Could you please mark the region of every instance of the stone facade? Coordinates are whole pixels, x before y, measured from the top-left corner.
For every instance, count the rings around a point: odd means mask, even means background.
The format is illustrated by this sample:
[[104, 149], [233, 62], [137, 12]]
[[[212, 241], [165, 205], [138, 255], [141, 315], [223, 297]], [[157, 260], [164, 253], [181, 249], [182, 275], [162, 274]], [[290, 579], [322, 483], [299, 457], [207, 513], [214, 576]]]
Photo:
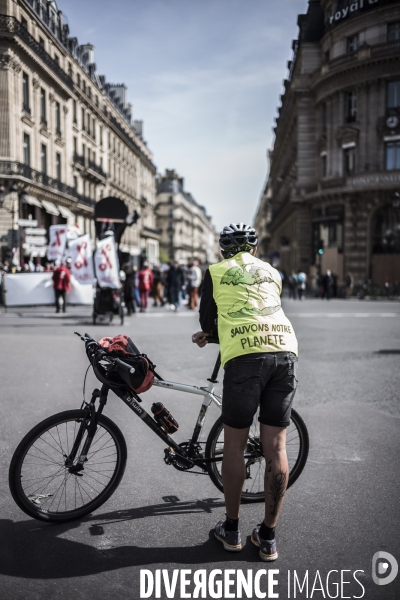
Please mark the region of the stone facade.
[[[400, 4], [391, 0], [309, 0], [308, 13], [298, 17], [299, 37], [293, 43], [293, 60], [288, 63], [289, 74], [286, 80], [276, 122], [274, 147], [270, 154], [269, 175], [262, 193], [256, 224], [261, 224], [262, 252], [275, 261], [284, 272], [302, 269], [313, 279], [317, 272], [329, 269], [343, 282], [349, 272], [358, 280], [370, 279], [380, 285], [400, 281], [400, 156]], [[267, 222], [260, 221], [260, 214], [267, 218]]]
[[206, 212], [205, 208], [197, 203], [191, 194], [184, 190], [184, 180], [173, 170], [166, 170], [165, 175], [160, 177], [157, 182], [157, 223], [161, 232], [160, 249], [160, 257], [163, 261], [175, 260], [181, 263], [186, 263], [191, 259], [196, 258], [203, 263], [214, 263], [220, 258], [216, 245], [218, 238], [210, 216]]
[[18, 234], [18, 219], [32, 217], [43, 229], [58, 223], [78, 224], [80, 231], [95, 236], [93, 216], [95, 202], [104, 197], [113, 196], [123, 199], [130, 212], [137, 211], [140, 217], [136, 224], [126, 229], [119, 248], [137, 258], [146, 256], [154, 262], [158, 260], [159, 234], [156, 228], [155, 205], [156, 188], [155, 181], [156, 170], [151, 153], [144, 139], [142, 121], [132, 121], [132, 107], [127, 101], [127, 90], [124, 84], [110, 84], [96, 70], [93, 45], [79, 45], [77, 38], [70, 36], [68, 25], [54, 2], [39, 0], [0, 0], [0, 181], [3, 203], [0, 213], [0, 234], [3, 250], [0, 260], [8, 255], [10, 229], [14, 229], [14, 263], [24, 257], [44, 255], [44, 250], [31, 249]]

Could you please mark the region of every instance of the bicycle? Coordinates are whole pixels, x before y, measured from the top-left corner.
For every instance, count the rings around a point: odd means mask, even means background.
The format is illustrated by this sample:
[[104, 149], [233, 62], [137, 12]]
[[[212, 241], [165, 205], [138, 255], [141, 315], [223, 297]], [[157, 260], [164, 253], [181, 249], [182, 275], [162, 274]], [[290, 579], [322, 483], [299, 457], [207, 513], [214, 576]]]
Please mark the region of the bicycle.
[[[206, 442], [200, 442], [200, 436], [209, 406], [213, 402], [221, 409], [222, 400], [214, 391], [220, 366], [219, 354], [207, 386], [201, 387], [165, 381], [154, 371], [154, 386], [163, 389], [171, 389], [201, 396], [203, 400], [191, 439], [178, 444], [160, 424], [140, 405], [141, 399], [128, 385], [118, 386], [103, 383], [101, 390], [95, 388], [89, 403], [84, 399], [80, 409], [61, 412], [44, 420], [27, 433], [16, 449], [10, 465], [9, 482], [12, 497], [22, 511], [34, 518], [49, 522], [64, 522], [82, 518], [102, 505], [114, 493], [121, 481], [127, 461], [127, 449], [124, 437], [118, 426], [103, 413], [109, 391], [113, 391], [167, 446], [164, 452], [164, 461], [182, 472], [200, 468], [195, 472], [207, 474], [218, 489], [223, 492], [221, 472], [224, 439], [222, 417], [218, 418], [211, 429]], [[250, 429], [245, 455], [246, 477], [242, 494], [242, 502], [264, 501], [264, 482], [265, 461], [260, 440], [259, 423], [256, 416]], [[296, 411], [292, 410], [291, 423], [287, 430], [287, 448], [289, 464], [288, 488], [297, 480], [307, 461], [309, 446], [308, 432], [303, 420]], [[83, 336], [76, 332], [84, 343], [87, 355], [94, 369], [100, 365], [107, 379], [111, 373], [124, 370], [132, 373], [132, 366], [119, 359], [109, 356], [100, 345], [87, 334]], [[133, 344], [135, 351], [139, 354], [137, 347]]]

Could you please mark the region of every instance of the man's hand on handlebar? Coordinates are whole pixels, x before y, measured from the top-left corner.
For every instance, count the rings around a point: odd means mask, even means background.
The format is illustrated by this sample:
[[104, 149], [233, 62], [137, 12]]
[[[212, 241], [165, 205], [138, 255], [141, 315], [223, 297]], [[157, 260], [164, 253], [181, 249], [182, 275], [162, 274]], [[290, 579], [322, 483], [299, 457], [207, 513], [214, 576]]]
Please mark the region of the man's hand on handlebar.
[[192, 336], [192, 342], [196, 344], [201, 348], [205, 347], [207, 345], [208, 341], [207, 339], [210, 334], [206, 333], [202, 331], [201, 331], [194, 333]]

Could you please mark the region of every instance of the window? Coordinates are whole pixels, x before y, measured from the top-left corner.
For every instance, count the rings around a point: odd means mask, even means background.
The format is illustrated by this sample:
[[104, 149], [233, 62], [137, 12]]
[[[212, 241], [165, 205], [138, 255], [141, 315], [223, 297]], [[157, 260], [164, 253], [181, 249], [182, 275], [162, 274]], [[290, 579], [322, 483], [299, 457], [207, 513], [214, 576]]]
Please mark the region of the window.
[[92, 135], [93, 139], [96, 139], [96, 125], [95, 118], [93, 118], [92, 121]]
[[43, 49], [45, 46], [45, 40], [41, 37], [39, 35], [39, 44]]
[[389, 109], [396, 108], [400, 108], [400, 81], [392, 81], [387, 83], [387, 108]]
[[47, 173], [47, 147], [45, 144], [41, 144], [41, 172], [45, 174]]
[[85, 164], [86, 154], [86, 148], [85, 144], [82, 144], [82, 153], [84, 161]]
[[346, 123], [355, 122], [357, 118], [357, 94], [352, 91], [350, 92], [345, 92], [344, 97], [344, 122]]
[[27, 19], [23, 17], [21, 17], [21, 25], [26, 29], [28, 29], [28, 26]]
[[70, 63], [68, 63], [68, 74], [72, 79], [73, 73], [72, 68], [72, 64]]
[[30, 115], [29, 89], [29, 77], [24, 71], [23, 73], [23, 78], [22, 76], [23, 86], [23, 109], [26, 113], [27, 111]]
[[40, 94], [40, 107], [41, 111], [40, 118], [42, 124], [47, 125], [46, 110], [46, 94], [45, 90], [41, 87]]
[[81, 83], [81, 80], [80, 75], [81, 74], [77, 73], [76, 82], [78, 87], [80, 87]]
[[85, 130], [85, 112], [83, 108], [81, 110], [81, 127], [84, 132]]
[[56, 153], [56, 177], [60, 182], [61, 180], [61, 157], [60, 153]]
[[109, 131], [108, 134], [108, 148], [111, 149], [111, 136]]
[[327, 175], [327, 158], [326, 154], [322, 154], [320, 158], [321, 164], [321, 178], [325, 178]]
[[95, 101], [96, 107], [100, 106], [99, 105], [99, 100], [98, 96], [96, 96]]
[[349, 53], [357, 51], [359, 46], [359, 41], [358, 34], [357, 34], [347, 38], [347, 52]]
[[74, 154], [77, 154], [77, 139], [74, 135], [73, 140], [73, 146]]
[[24, 164], [29, 166], [30, 164], [30, 137], [28, 134], [24, 133], [23, 140], [23, 160]]
[[90, 100], [92, 98], [92, 94], [91, 89], [92, 88], [88, 87], [87, 92], [87, 94]]
[[77, 193], [78, 187], [78, 180], [77, 176], [74, 176], [73, 178], [74, 186], [73, 186], [76, 193]]
[[60, 104], [61, 103], [57, 102], [55, 104], [55, 109], [56, 129], [56, 133], [57, 135], [61, 135], [61, 109]]
[[387, 171], [394, 170], [400, 170], [400, 141], [392, 141], [394, 142], [389, 142], [385, 144], [385, 167]]
[[344, 175], [351, 175], [354, 173], [355, 169], [355, 147], [351, 147], [349, 148], [343, 149], [344, 173]]
[[83, 82], [82, 88], [84, 93], [86, 94], [86, 83], [84, 79]]
[[324, 52], [324, 63], [328, 63], [330, 59], [330, 51], [328, 48], [328, 50]]
[[73, 101], [73, 121], [76, 125], [77, 121], [77, 103], [75, 99]]
[[99, 136], [100, 146], [103, 147], [103, 128], [104, 127], [100, 126], [99, 131]]
[[59, 57], [56, 53], [54, 56], [55, 63], [56, 62], [58, 65], [59, 63]]
[[400, 38], [400, 21], [388, 24], [387, 31], [387, 41], [392, 41], [399, 40]]
[[88, 112], [87, 115], [87, 131], [90, 135], [91, 129], [90, 127], [91, 123], [90, 119], [90, 115]]

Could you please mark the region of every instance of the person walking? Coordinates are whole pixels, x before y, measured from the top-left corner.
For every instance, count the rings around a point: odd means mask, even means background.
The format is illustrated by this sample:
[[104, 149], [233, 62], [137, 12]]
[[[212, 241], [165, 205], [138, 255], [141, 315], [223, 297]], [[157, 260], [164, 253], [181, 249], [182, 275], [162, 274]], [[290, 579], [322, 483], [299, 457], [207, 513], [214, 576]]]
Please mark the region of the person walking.
[[188, 309], [195, 310], [198, 306], [198, 299], [199, 289], [202, 282], [202, 273], [197, 260], [192, 263], [189, 263], [188, 278], [188, 286], [189, 298]]
[[192, 341], [202, 348], [207, 344], [207, 338], [218, 330], [222, 366], [225, 370], [223, 384], [222, 418], [224, 426], [224, 446], [222, 472], [227, 517], [216, 524], [214, 534], [227, 551], [239, 551], [243, 548], [239, 528], [239, 514], [241, 494], [246, 475], [244, 455], [247, 445], [249, 429], [259, 407], [260, 434], [265, 460], [265, 509], [263, 522], [253, 530], [251, 540], [259, 549], [260, 558], [264, 561], [274, 561], [278, 556], [275, 535], [275, 529], [285, 494], [289, 471], [286, 450], [286, 428], [290, 423], [291, 408], [297, 385], [298, 345], [292, 325], [283, 312], [281, 305], [282, 282], [278, 271], [269, 264], [256, 258], [258, 236], [252, 227], [239, 223], [224, 227], [219, 239], [223, 260], [209, 268], [205, 274], [200, 305], [200, 322], [202, 330], [193, 334]]
[[163, 295], [163, 290], [162, 275], [159, 266], [154, 266], [152, 270], [153, 276], [153, 286], [152, 290], [153, 296], [153, 306], [158, 306], [158, 302], [159, 300], [160, 306], [164, 306], [165, 303]]
[[125, 265], [124, 272], [125, 270], [126, 278], [124, 284], [124, 298], [125, 304], [127, 308], [127, 314], [129, 317], [132, 313], [136, 313], [135, 300], [136, 274], [132, 267]]
[[139, 312], [143, 312], [147, 311], [148, 305], [148, 299], [149, 293], [153, 285], [154, 277], [149, 265], [148, 261], [144, 261], [143, 267], [139, 272], [139, 283], [140, 303], [141, 307]]
[[307, 277], [305, 273], [301, 271], [300, 270], [297, 274], [297, 291], [299, 300], [303, 300], [306, 287]]
[[346, 278], [346, 298], [351, 298], [353, 293], [354, 285], [354, 278], [351, 272], [348, 272]]
[[288, 278], [289, 298], [289, 299], [294, 298], [292, 299], [296, 299], [297, 295], [297, 285], [298, 285], [296, 272], [292, 271]]
[[53, 287], [55, 291], [55, 297], [56, 313], [60, 313], [60, 299], [62, 298], [63, 303], [62, 306], [63, 313], [67, 312], [66, 311], [66, 295], [70, 288], [71, 275], [69, 270], [65, 264], [65, 262], [61, 262], [63, 263], [55, 269], [52, 277], [53, 283]]
[[175, 312], [177, 312], [180, 304], [179, 299], [179, 295], [184, 285], [184, 278], [182, 270], [176, 261], [172, 261], [168, 272], [166, 276], [166, 280], [168, 289], [168, 301], [171, 307], [174, 307]]
[[333, 280], [331, 271], [328, 269], [326, 273], [322, 278], [322, 294], [321, 299], [327, 298], [325, 299], [329, 300], [330, 299], [332, 294]]

